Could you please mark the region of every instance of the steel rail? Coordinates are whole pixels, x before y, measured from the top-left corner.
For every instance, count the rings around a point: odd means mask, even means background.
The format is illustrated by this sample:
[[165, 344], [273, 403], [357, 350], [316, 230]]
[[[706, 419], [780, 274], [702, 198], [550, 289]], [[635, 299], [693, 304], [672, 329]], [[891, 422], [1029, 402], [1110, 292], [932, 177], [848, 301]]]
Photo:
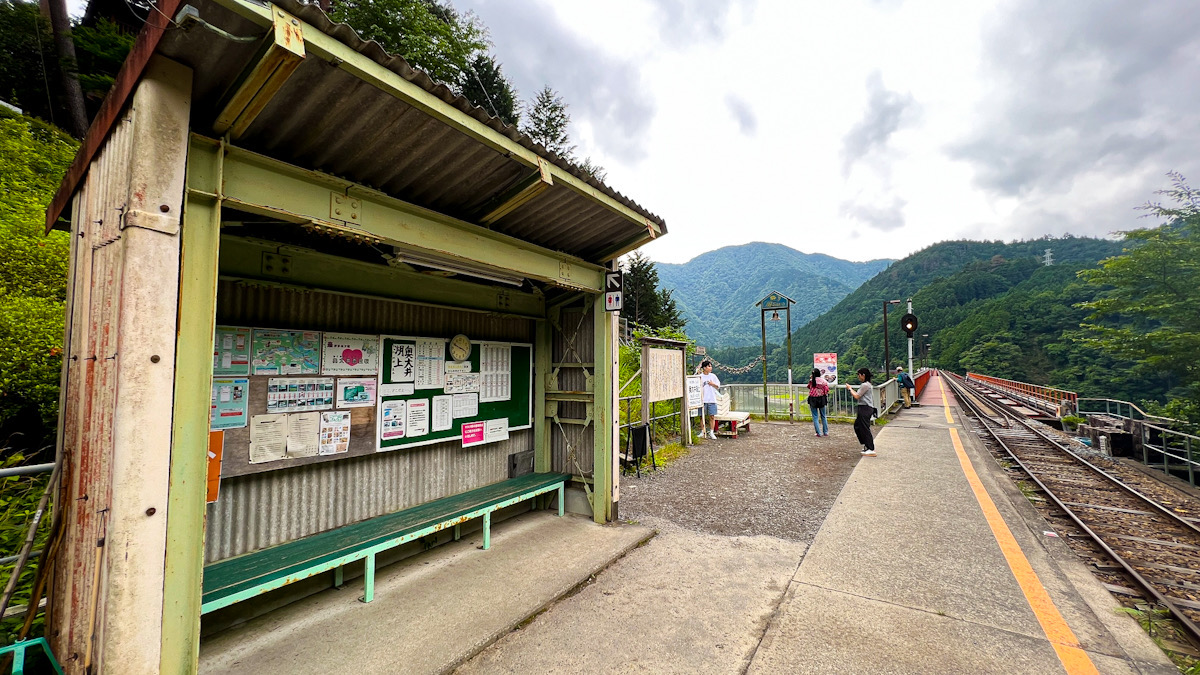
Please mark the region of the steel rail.
[[[1122, 567], [1129, 576], [1172, 615], [1188, 632], [1196, 644], [1200, 644], [1200, 628], [1181, 609], [1131, 566], [1122, 556], [1118, 554], [1048, 487], [1032, 471], [984, 420], [991, 417], [978, 409], [978, 404], [968, 399], [964, 386], [953, 377], [947, 379], [963, 404], [981, 421], [983, 427], [1016, 463], [1050, 498], [1060, 509], [1108, 555]], [[1182, 526], [1200, 536], [1200, 529], [1141, 493], [1076, 454], [1033, 426], [1031, 422], [1010, 411], [1003, 410], [1001, 406], [993, 409], [1018, 422], [1026, 429], [1117, 486]]]

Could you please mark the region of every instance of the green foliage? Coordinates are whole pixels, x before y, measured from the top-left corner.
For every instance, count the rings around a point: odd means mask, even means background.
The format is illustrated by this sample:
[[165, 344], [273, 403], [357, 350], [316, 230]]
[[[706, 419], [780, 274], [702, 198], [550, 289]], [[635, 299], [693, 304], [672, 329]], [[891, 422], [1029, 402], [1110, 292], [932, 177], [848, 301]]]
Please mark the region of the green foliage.
[[447, 5], [431, 0], [337, 0], [330, 13], [333, 20], [348, 23], [365, 39], [376, 41], [388, 52], [402, 57], [412, 65], [425, 71], [433, 78], [449, 85], [459, 87], [465, 82], [473, 60], [488, 47], [486, 30], [473, 13], [460, 14]]
[[38, 3], [19, 0], [0, 0], [0, 100], [4, 100], [44, 119], [53, 120], [57, 110], [57, 90], [48, 88], [60, 82], [59, 63], [48, 21], [40, 15]]
[[481, 53], [476, 55], [463, 75], [462, 94], [477, 105], [483, 108], [509, 125], [516, 127], [521, 119], [516, 91], [501, 71], [501, 65], [490, 55]]
[[6, 435], [17, 430], [26, 434], [25, 442], [35, 446], [50, 441], [56, 423], [69, 237], [61, 231], [43, 235], [44, 211], [74, 153], [75, 142], [59, 130], [27, 117], [0, 114], [0, 192], [6, 196], [0, 204], [0, 428]]
[[72, 38], [75, 44], [78, 63], [78, 78], [84, 94], [94, 108], [98, 106], [114, 83], [115, 77], [134, 43], [136, 36], [126, 31], [114, 22], [106, 18], [100, 18], [94, 27], [77, 26], [72, 29]]
[[1167, 220], [1166, 224], [1155, 228], [1134, 229], [1125, 233], [1124, 254], [1103, 260], [1098, 268], [1084, 271], [1079, 275], [1100, 292], [1098, 296], [1080, 305], [1091, 312], [1084, 324], [1083, 344], [1116, 358], [1132, 360], [1145, 370], [1169, 377], [1173, 386], [1173, 398], [1182, 399], [1171, 407], [1174, 412], [1194, 421], [1200, 421], [1197, 410], [1200, 406], [1200, 192], [1189, 187], [1183, 177], [1172, 173], [1172, 189], [1160, 191], [1175, 203], [1171, 207], [1151, 201], [1142, 208], [1149, 214]]
[[[0, 478], [0, 557], [17, 554], [24, 542], [32, 518], [48, 482], [48, 473], [35, 476], [16, 476]], [[29, 563], [22, 573], [10, 606], [28, 605], [37, 566]], [[23, 622], [23, 616], [0, 622], [0, 646], [10, 644], [15, 641], [16, 633]], [[3, 456], [11, 450], [0, 447], [0, 467], [6, 468], [25, 464], [28, 459], [22, 454], [16, 453]], [[42, 550], [46, 543], [51, 523], [49, 518], [42, 518], [33, 550]], [[7, 582], [14, 565], [0, 565], [0, 580]]]
[[525, 121], [521, 130], [536, 143], [543, 145], [548, 150], [568, 160], [574, 157], [575, 146], [571, 144], [567, 128], [570, 122], [568, 107], [560, 96], [547, 84], [536, 96], [528, 107]]
[[[650, 337], [688, 342], [687, 355], [690, 359], [694, 354], [695, 346], [681, 329], [672, 327], [655, 328], [639, 327], [633, 331], [631, 344], [622, 344], [619, 349], [619, 381], [617, 386], [622, 387], [618, 394], [618, 398], [640, 397], [632, 400], [622, 400], [618, 411], [621, 428], [619, 443], [624, 448], [628, 442], [628, 431], [623, 427], [630, 423], [637, 424], [641, 422], [641, 384], [640, 377], [635, 377], [641, 367], [641, 342], [643, 338]], [[680, 429], [678, 416], [654, 421], [655, 443], [664, 438], [679, 437]], [[669, 414], [678, 410], [678, 401], [662, 401], [651, 404], [651, 416], [656, 417]]]
[[[891, 260], [879, 260], [862, 263], [843, 260], [820, 254], [806, 254], [782, 245], [755, 242], [750, 244], [726, 247], [703, 254], [684, 264], [661, 264], [657, 267], [662, 287], [670, 289], [693, 338], [710, 349], [737, 346], [757, 346], [761, 352], [760, 317], [755, 304], [774, 289], [796, 301], [792, 308], [792, 329], [796, 329], [825, 312], [857, 287], [887, 267]], [[785, 330], [781, 326], [769, 326], [768, 341], [778, 343]]]
[[682, 328], [685, 322], [681, 315], [671, 290], [660, 289], [656, 263], [639, 252], [634, 252], [623, 264], [624, 274], [624, 307], [621, 314], [636, 325], [654, 329], [671, 328]]

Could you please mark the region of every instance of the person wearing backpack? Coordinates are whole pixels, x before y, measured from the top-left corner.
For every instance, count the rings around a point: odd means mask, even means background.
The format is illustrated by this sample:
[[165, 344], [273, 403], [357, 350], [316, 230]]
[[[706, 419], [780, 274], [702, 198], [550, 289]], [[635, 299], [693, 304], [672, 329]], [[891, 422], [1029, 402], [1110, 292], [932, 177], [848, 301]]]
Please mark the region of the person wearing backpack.
[[912, 408], [912, 402], [915, 398], [915, 384], [907, 372], [905, 372], [903, 366], [899, 366], [896, 370], [897, 374], [896, 377], [904, 399], [904, 408]]
[[812, 416], [816, 437], [828, 436], [828, 427], [826, 411], [829, 391], [829, 387], [822, 376], [820, 370], [814, 369], [811, 374], [808, 384], [808, 403]]

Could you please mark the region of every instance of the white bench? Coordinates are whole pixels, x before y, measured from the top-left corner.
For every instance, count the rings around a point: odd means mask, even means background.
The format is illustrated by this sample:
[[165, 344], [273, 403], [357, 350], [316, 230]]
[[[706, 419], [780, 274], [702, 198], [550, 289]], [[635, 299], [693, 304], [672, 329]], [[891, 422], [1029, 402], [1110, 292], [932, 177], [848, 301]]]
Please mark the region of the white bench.
[[749, 430], [750, 422], [750, 413], [746, 412], [731, 411], [730, 394], [720, 392], [717, 396], [717, 413], [714, 417], [717, 423], [717, 434], [723, 436], [730, 436], [737, 439], [740, 430]]

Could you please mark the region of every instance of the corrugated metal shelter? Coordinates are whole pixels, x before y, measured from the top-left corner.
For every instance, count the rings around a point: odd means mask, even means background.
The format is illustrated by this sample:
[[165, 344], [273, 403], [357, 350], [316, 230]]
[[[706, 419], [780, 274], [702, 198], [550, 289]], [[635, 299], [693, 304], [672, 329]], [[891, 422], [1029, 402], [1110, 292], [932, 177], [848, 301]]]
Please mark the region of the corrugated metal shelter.
[[[180, 0], [163, 0], [142, 32], [47, 214], [47, 227], [70, 228], [73, 236], [59, 450], [65, 469], [59, 504], [67, 527], [54, 561], [47, 636], [69, 672], [191, 672], [196, 668], [203, 564], [506, 479], [512, 454], [533, 452], [536, 471], [571, 473], [596, 522], [614, 519], [619, 491], [614, 473], [616, 325], [601, 300], [605, 274], [617, 257], [666, 232], [662, 220], [485, 113], [317, 9], [294, 1], [198, 0], [187, 9]], [[249, 460], [245, 439], [224, 446], [219, 499], [205, 505], [216, 326], [444, 338], [464, 333], [475, 340], [531, 345], [531, 423], [501, 441], [469, 448], [452, 439], [393, 451], [291, 457], [262, 465]]]

